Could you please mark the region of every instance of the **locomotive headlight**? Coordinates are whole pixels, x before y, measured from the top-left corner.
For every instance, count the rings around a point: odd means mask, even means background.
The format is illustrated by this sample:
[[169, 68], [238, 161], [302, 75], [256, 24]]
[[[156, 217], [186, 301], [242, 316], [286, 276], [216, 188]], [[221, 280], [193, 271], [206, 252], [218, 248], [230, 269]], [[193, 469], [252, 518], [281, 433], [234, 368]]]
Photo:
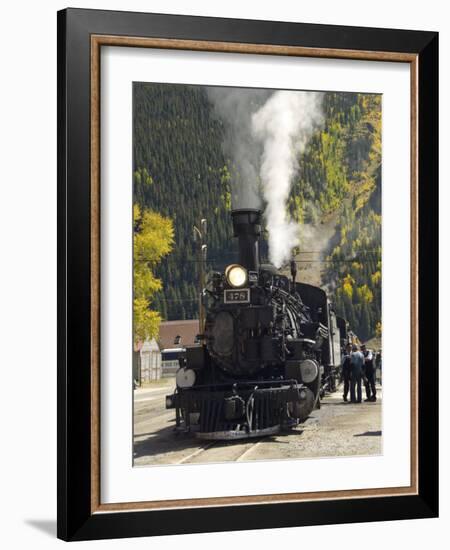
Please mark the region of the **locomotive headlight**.
[[229, 285], [236, 288], [243, 287], [247, 282], [247, 270], [241, 266], [237, 264], [232, 264], [227, 267], [225, 271], [225, 276], [227, 281]]

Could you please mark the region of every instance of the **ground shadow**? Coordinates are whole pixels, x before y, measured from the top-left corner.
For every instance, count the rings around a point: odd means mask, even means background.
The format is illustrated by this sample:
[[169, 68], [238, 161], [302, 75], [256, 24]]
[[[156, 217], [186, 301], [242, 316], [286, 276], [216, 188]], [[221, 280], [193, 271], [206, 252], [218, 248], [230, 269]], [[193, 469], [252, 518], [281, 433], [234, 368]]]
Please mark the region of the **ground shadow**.
[[[151, 432], [135, 435], [133, 450], [133, 457], [135, 460], [143, 457], [157, 456], [163, 454], [193, 449], [194, 452], [202, 444], [206, 445], [214, 443], [215, 448], [222, 448], [260, 440], [268, 441], [273, 441], [277, 440], [278, 443], [283, 443], [282, 439], [275, 439], [287, 435], [292, 434], [292, 431], [283, 431], [278, 434], [261, 437], [234, 440], [230, 441], [221, 441], [203, 440], [195, 437], [195, 433], [186, 433], [175, 430], [174, 426], [170, 425]], [[296, 431], [300, 436], [304, 430], [297, 428]], [[139, 438], [138, 442], [135, 438]]]
[[354, 437], [371, 436], [380, 436], [382, 435], [382, 431], [380, 430], [376, 431], [367, 431], [363, 433], [358, 434], [354, 434]]
[[32, 519], [25, 519], [25, 523], [46, 534], [54, 538], [56, 537], [57, 528], [56, 527], [56, 520]]
[[[198, 446], [198, 440], [195, 439], [192, 434], [187, 434], [176, 431], [172, 425], [155, 430], [152, 432], [141, 434], [136, 434], [135, 437], [133, 452], [134, 459], [146, 456], [153, 456], [181, 450], [191, 449], [195, 450]], [[141, 440], [136, 441], [136, 437]]]
[[349, 405], [356, 404], [349, 401], [345, 402], [346, 401], [334, 402], [327, 402], [321, 401], [320, 407], [321, 405], [321, 407], [341, 405]]

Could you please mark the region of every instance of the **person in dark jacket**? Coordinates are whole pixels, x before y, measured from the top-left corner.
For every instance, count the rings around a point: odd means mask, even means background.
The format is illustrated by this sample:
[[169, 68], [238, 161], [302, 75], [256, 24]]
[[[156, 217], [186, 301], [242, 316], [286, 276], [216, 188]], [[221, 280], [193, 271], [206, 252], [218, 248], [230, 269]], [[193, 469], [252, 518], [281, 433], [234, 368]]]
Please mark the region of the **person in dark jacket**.
[[374, 359], [373, 354], [371, 350], [367, 349], [365, 345], [362, 345], [361, 348], [364, 358], [364, 380], [366, 395], [365, 401], [373, 402], [377, 400], [376, 395], [375, 372]]
[[351, 403], [361, 403], [362, 399], [362, 392], [361, 385], [362, 375], [364, 363], [364, 356], [355, 344], [352, 348], [351, 359]]
[[344, 383], [343, 399], [346, 403], [348, 400], [348, 395], [350, 390], [351, 376], [351, 356], [350, 358], [351, 350], [351, 345], [347, 344], [344, 351], [344, 355], [342, 363], [342, 376]]

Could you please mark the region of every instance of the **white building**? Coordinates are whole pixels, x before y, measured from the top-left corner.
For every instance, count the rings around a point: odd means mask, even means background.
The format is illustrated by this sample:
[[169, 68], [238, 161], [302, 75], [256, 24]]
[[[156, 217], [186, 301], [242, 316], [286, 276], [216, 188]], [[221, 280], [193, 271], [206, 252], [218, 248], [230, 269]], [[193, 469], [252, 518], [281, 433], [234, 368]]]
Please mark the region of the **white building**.
[[135, 374], [135, 380], [139, 383], [144, 383], [160, 379], [162, 374], [161, 361], [161, 353], [158, 344], [155, 339], [150, 340], [146, 340], [137, 351], [137, 362]]
[[139, 342], [134, 346], [133, 363], [133, 377], [137, 385], [157, 380], [164, 377], [170, 377], [174, 376], [179, 367], [179, 363], [178, 359], [179, 355], [185, 351], [185, 347], [197, 344], [198, 324], [198, 320], [176, 320], [162, 322], [160, 326], [158, 339], [147, 340], [143, 343]]

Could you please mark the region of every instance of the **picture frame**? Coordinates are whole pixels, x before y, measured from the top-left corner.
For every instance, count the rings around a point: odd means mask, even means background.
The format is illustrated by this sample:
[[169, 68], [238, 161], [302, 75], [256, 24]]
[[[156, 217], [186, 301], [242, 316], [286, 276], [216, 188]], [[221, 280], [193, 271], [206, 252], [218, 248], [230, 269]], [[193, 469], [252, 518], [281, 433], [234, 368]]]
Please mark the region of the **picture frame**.
[[[58, 537], [65, 540], [78, 540], [235, 530], [436, 517], [438, 513], [438, 301], [437, 278], [438, 244], [438, 33], [432, 32], [351, 27], [310, 24], [74, 9], [58, 11]], [[316, 58], [385, 61], [409, 64], [411, 73], [411, 193], [409, 199], [411, 207], [411, 482], [409, 487], [263, 495], [134, 503], [102, 504], [100, 496], [100, 283], [100, 163], [100, 51], [106, 46], [233, 53]]]

